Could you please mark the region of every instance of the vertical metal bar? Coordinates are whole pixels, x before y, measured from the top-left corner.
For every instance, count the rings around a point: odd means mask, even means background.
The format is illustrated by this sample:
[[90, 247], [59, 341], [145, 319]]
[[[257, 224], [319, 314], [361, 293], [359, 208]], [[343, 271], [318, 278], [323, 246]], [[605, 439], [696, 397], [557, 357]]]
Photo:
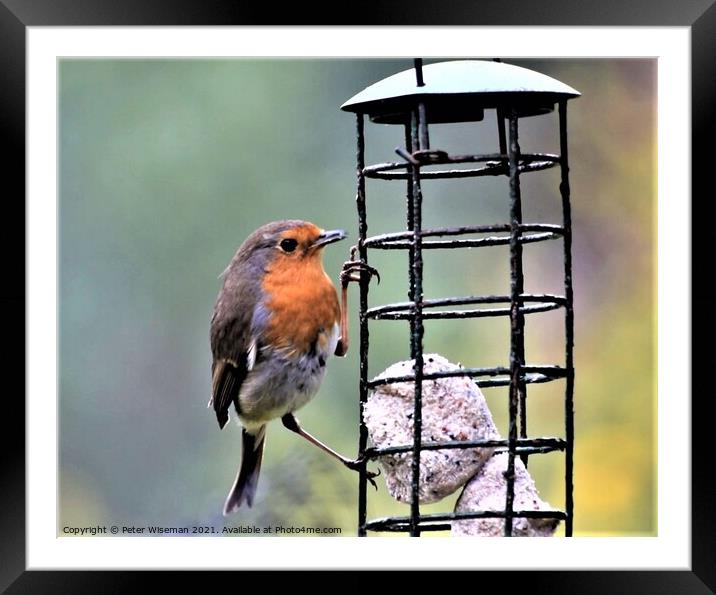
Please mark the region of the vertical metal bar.
[[[524, 381], [524, 375], [520, 372], [518, 381], [519, 429], [519, 436], [523, 439], [527, 438], [527, 405], [526, 401], [527, 391], [527, 387]], [[520, 364], [524, 366], [525, 360], [524, 335], [524, 314], [519, 314], [520, 332], [520, 339], [517, 344], [517, 351]], [[522, 243], [517, 246], [519, 274], [519, 293], [522, 294], [524, 290], [523, 275], [522, 248]], [[517, 176], [516, 181], [518, 197], [515, 212], [518, 224], [522, 224], [521, 194], [519, 180], [519, 171], [517, 171]], [[518, 131], [516, 126], [514, 138], [516, 147], [516, 155], [517, 163], [519, 163], [520, 151], [518, 139]], [[503, 138], [499, 141], [506, 144], [504, 120], [504, 112], [502, 112], [502, 122], [500, 127]], [[521, 459], [526, 468], [528, 465], [528, 454], [522, 454]]]
[[518, 141], [518, 116], [516, 111], [512, 110], [509, 116], [509, 142], [508, 146], [510, 201], [510, 270], [511, 292], [510, 320], [511, 326], [509, 408], [508, 466], [506, 474], [507, 486], [505, 509], [506, 514], [504, 532], [505, 536], [512, 536], [514, 501], [514, 467], [516, 452], [518, 409], [518, 402], [521, 406], [525, 423], [525, 384], [523, 379], [524, 353], [524, 316], [520, 309], [524, 283], [522, 263], [522, 246], [520, 242], [521, 206], [521, 198], [519, 172], [520, 147]]
[[[423, 291], [422, 286], [423, 271], [422, 248], [422, 198], [420, 182], [420, 166], [411, 165], [412, 178], [413, 216], [413, 236], [411, 249], [412, 257], [412, 265], [410, 273], [412, 290], [411, 300], [413, 304], [413, 314], [411, 318], [411, 352], [415, 362], [415, 378], [413, 424], [414, 424], [413, 437], [412, 484], [410, 514], [410, 536], [420, 536], [420, 510], [419, 497], [422, 418], [423, 339], [424, 329], [423, 325], [422, 310]], [[411, 124], [412, 147], [419, 146], [419, 130], [421, 126], [420, 110], [415, 110], [412, 115]]]
[[419, 128], [420, 150], [429, 150], [430, 146], [429, 137], [427, 116], [426, 113], [426, 105], [421, 101], [418, 105], [418, 116], [419, 114], [418, 122]]
[[496, 113], [497, 125], [499, 141], [499, 151], [501, 155], [505, 155], [507, 152], [507, 146], [505, 125], [505, 121], [504, 112], [501, 108], [497, 108]]
[[573, 360], [574, 340], [574, 322], [572, 276], [572, 257], [571, 252], [572, 234], [569, 175], [567, 129], [566, 101], [559, 101], [560, 155], [561, 178], [560, 191], [562, 202], [564, 235], [564, 278], [566, 303], [565, 314], [565, 343], [566, 347], [565, 362], [566, 373], [565, 406], [565, 510], [567, 517], [565, 521], [565, 536], [573, 536], [573, 461], [574, 439], [574, 407], [573, 403], [574, 381], [574, 364]]
[[[366, 314], [368, 307], [368, 283], [362, 280], [360, 284], [359, 311], [359, 321], [360, 343], [359, 347], [360, 369], [359, 394], [360, 402], [359, 409], [360, 423], [358, 452], [362, 459], [367, 447], [368, 433], [364, 420], [364, 406], [367, 400], [368, 392], [368, 363], [369, 335], [368, 320]], [[358, 241], [359, 257], [362, 262], [367, 263], [367, 248], [363, 245], [367, 235], [367, 224], [365, 190], [365, 177], [363, 172], [365, 164], [364, 118], [363, 114], [357, 114], [357, 163], [356, 167], [357, 181], [357, 192], [356, 199], [358, 215]], [[358, 519], [358, 536], [366, 537], [367, 499], [367, 482], [366, 467], [364, 463], [359, 472]]]
[[425, 85], [423, 77], [423, 72], [422, 65], [423, 67], [423, 62], [422, 58], [415, 58], [414, 61], [414, 67], [416, 75], [416, 83], [419, 88]]
[[[406, 219], [407, 231], [413, 231], [413, 184], [412, 177], [407, 179], [406, 200], [406, 211], [407, 215]], [[412, 115], [405, 124], [405, 143], [406, 149], [410, 154], [418, 148], [413, 146], [412, 142], [411, 125]], [[414, 279], [412, 272], [413, 268], [413, 250], [408, 251], [409, 265], [409, 281], [408, 300], [411, 300], [415, 290]], [[411, 358], [415, 357], [411, 343]]]

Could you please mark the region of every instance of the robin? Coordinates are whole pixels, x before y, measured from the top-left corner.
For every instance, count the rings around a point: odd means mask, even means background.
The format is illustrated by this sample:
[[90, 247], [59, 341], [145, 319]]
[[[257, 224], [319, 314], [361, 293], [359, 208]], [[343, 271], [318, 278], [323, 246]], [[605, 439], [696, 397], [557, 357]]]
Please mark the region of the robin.
[[326, 363], [330, 355], [344, 356], [348, 350], [347, 291], [348, 282], [361, 280], [361, 270], [380, 279], [376, 270], [359, 261], [346, 261], [341, 272], [342, 296], [340, 305], [335, 287], [323, 268], [322, 255], [324, 247], [347, 237], [343, 230], [324, 231], [312, 223], [298, 220], [285, 220], [266, 224], [255, 231], [245, 240], [222, 275], [225, 281], [215, 303], [210, 329], [212, 356], [212, 397], [208, 405], [215, 410], [220, 429], [227, 424], [232, 403], [242, 427], [242, 461], [236, 478], [224, 506], [224, 516], [234, 512], [243, 504], [252, 505], [256, 489], [266, 438], [266, 424], [279, 417], [286, 428], [298, 434], [354, 470], [359, 470], [365, 461], [349, 459], [339, 454], [301, 428], [293, 414], [316, 394], [324, 376]]

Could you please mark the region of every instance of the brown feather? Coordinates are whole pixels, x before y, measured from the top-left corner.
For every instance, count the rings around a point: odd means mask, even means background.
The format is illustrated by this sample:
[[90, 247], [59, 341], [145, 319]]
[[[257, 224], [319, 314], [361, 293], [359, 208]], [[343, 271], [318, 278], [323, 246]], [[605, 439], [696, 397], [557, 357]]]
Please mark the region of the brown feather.
[[233, 402], [238, 413], [240, 413], [238, 398], [241, 386], [246, 376], [247, 371], [244, 359], [241, 364], [236, 366], [231, 362], [224, 360], [220, 360], [215, 363], [212, 381], [213, 392], [212, 401], [213, 407], [217, 417], [217, 420], [221, 429], [225, 426], [228, 421], [230, 407]]

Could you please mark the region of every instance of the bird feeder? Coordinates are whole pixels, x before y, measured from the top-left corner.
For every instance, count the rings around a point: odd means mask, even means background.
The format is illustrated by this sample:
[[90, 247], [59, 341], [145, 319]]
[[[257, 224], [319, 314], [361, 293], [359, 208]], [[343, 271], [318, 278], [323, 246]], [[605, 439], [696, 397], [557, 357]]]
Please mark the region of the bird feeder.
[[[369, 307], [369, 275], [362, 275], [359, 302], [361, 423], [358, 454], [368, 461], [385, 454], [378, 448], [368, 448], [368, 435], [362, 412], [370, 390], [383, 383], [414, 381], [413, 443], [390, 448], [390, 453], [412, 452], [412, 491], [409, 516], [367, 520], [367, 470], [362, 466], [359, 482], [358, 534], [365, 537], [369, 531], [402, 531], [418, 537], [423, 530], [450, 530], [452, 521], [488, 517], [504, 518], [504, 536], [511, 536], [514, 518], [530, 516], [563, 520], [567, 537], [573, 534], [573, 325], [570, 198], [567, 131], [567, 101], [579, 95], [576, 90], [541, 73], [497, 61], [469, 60], [442, 62], [424, 66], [416, 59], [414, 67], [369, 86], [343, 104], [340, 109], [357, 114], [357, 203], [359, 238], [357, 246], [358, 259], [367, 265], [372, 250], [408, 250], [408, 302]], [[479, 318], [496, 316], [510, 318], [510, 360], [499, 368], [462, 368], [460, 375], [471, 377], [480, 386], [509, 386], [509, 437], [496, 445], [508, 453], [504, 510], [421, 515], [419, 497], [421, 450], [489, 446], [481, 441], [433, 444], [421, 441], [422, 381], [457, 375], [453, 373], [423, 374], [424, 320]], [[487, 247], [509, 245], [510, 295], [453, 296], [425, 300], [423, 294], [423, 249], [452, 250]], [[486, 175], [506, 178], [505, 199], [510, 204], [509, 222], [476, 222], [453, 228], [423, 228], [422, 205], [431, 198], [423, 194], [422, 179], [476, 178], [476, 185]], [[521, 511], [514, 508], [515, 456], [526, 462], [529, 455], [558, 451], [565, 451], [565, 510]], [[413, 375], [375, 380], [369, 379], [369, 322], [406, 319], [410, 325], [410, 353], [415, 362]], [[495, 153], [456, 155], [430, 144], [430, 125], [482, 121], [487, 110], [494, 110], [498, 124]], [[525, 315], [559, 309], [564, 311], [565, 362], [553, 365], [535, 364], [525, 361]], [[525, 244], [554, 240], [562, 242], [563, 295], [525, 293], [522, 255]], [[531, 437], [527, 434], [527, 391], [530, 384], [564, 380], [564, 436], [559, 438]], [[407, 185], [407, 211], [403, 230], [369, 237], [366, 192], [366, 178]], [[523, 222], [520, 180], [524, 174], [559, 167], [562, 222]], [[403, 126], [406, 146], [395, 149], [402, 159], [370, 166], [365, 163], [364, 116], [374, 123]], [[558, 110], [560, 154], [520, 152], [519, 120], [551, 113]], [[472, 309], [454, 309], [474, 305]]]

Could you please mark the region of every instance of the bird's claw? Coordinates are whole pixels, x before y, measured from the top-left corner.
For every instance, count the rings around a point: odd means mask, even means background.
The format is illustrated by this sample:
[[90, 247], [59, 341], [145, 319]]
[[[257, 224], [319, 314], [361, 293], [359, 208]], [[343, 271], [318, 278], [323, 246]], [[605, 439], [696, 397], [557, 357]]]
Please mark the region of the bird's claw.
[[376, 278], [379, 284], [381, 279], [379, 272], [373, 267], [364, 262], [355, 260], [351, 260], [344, 263], [340, 275], [341, 284], [345, 287], [351, 282], [361, 282], [361, 274], [359, 273], [365, 272], [369, 274], [369, 281], [374, 275]]
[[[367, 457], [362, 457], [352, 461], [348, 461], [344, 463], [349, 469], [356, 471], [360, 471], [365, 465], [367, 461]], [[366, 478], [377, 491], [378, 487], [374, 479], [375, 478], [381, 476], [381, 471], [373, 472], [366, 469], [365, 471], [366, 475]]]
[[378, 487], [374, 479], [375, 478], [381, 475], [380, 468], [377, 472], [373, 472], [366, 470], [366, 479], [369, 481], [376, 491], [378, 490]]

